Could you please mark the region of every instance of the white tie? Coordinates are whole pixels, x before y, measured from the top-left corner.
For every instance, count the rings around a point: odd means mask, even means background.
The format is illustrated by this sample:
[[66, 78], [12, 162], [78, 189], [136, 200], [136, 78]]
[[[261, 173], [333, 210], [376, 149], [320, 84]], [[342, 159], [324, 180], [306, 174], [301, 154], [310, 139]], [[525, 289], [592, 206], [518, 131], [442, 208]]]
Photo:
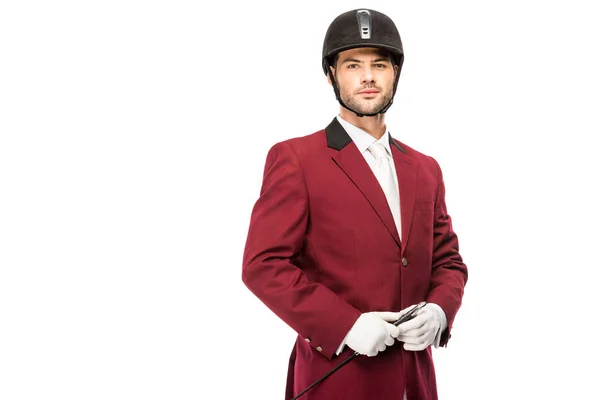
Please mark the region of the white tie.
[[399, 192], [397, 180], [391, 165], [392, 161], [391, 157], [384, 145], [379, 142], [374, 142], [369, 148], [369, 150], [376, 159], [376, 163], [374, 172], [384, 192], [394, 220], [399, 235], [401, 238], [401, 230], [400, 207]]

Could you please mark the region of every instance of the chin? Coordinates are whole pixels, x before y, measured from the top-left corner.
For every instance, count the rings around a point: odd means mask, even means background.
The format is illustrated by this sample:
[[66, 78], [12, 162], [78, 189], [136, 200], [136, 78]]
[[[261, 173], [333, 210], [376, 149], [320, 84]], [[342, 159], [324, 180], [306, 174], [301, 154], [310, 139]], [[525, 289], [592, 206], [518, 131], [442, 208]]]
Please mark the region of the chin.
[[359, 107], [357, 108], [360, 112], [365, 114], [369, 114], [377, 112], [383, 108], [383, 106], [381, 105], [376, 106], [378, 107], [371, 107], [373, 106], [365, 107]]

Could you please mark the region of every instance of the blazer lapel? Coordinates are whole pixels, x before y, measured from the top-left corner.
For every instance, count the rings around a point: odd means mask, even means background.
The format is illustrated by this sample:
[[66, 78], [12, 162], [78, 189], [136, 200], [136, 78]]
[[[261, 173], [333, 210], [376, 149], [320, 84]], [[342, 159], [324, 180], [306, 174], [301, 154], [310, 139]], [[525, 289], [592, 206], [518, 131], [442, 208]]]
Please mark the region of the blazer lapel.
[[[398, 245], [401, 246], [400, 237], [398, 233], [384, 193], [375, 176], [369, 167], [364, 158], [350, 137], [339, 123], [335, 117], [326, 130], [328, 147], [337, 150], [332, 157], [333, 160], [344, 172], [365, 197], [388, 230]], [[404, 229], [404, 223], [402, 223]]]
[[416, 196], [417, 181], [418, 169], [413, 159], [406, 155], [406, 151], [390, 136], [390, 142], [398, 181], [401, 210], [402, 240], [404, 250], [407, 244], [411, 226]]

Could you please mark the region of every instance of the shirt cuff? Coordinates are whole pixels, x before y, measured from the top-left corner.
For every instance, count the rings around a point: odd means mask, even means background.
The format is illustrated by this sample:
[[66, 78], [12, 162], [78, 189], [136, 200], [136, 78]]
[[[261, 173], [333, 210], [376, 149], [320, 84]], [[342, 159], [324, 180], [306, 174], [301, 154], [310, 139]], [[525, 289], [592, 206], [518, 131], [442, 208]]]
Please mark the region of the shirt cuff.
[[347, 337], [347, 334], [346, 337], [345, 336], [342, 342], [338, 348], [336, 352], [336, 355], [342, 354], [341, 353], [343, 350], [345, 346], [345, 342]]
[[438, 311], [440, 318], [440, 326], [433, 344], [435, 348], [438, 348], [439, 346], [442, 334], [445, 330], [447, 327], [447, 319], [444, 312], [440, 306], [434, 303], [428, 303], [428, 305], [432, 305], [431, 306]]

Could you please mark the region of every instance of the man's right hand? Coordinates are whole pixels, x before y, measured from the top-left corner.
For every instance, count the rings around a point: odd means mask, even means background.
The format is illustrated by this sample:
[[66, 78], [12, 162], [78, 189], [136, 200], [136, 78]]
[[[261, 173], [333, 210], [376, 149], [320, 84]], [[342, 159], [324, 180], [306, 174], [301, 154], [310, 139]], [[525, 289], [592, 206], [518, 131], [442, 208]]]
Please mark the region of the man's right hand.
[[385, 350], [387, 346], [393, 345], [399, 334], [399, 328], [390, 323], [400, 318], [401, 312], [370, 312], [361, 314], [354, 324], [346, 336], [345, 344], [358, 353], [372, 357]]

